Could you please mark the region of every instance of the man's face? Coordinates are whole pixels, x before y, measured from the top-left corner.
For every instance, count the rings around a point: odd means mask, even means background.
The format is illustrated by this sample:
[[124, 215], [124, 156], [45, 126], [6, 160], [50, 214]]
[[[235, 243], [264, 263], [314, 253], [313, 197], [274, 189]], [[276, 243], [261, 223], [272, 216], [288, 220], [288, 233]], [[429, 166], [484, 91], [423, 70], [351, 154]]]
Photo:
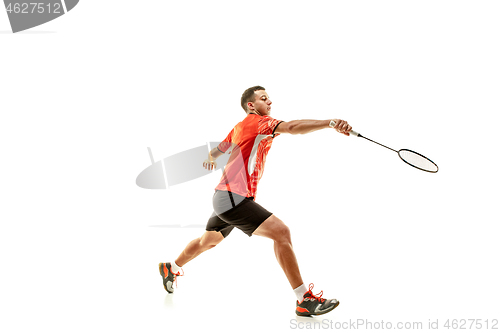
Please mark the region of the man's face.
[[259, 90], [254, 92], [255, 100], [254, 102], [248, 102], [248, 107], [251, 112], [255, 112], [257, 111], [260, 115], [264, 116], [266, 115], [270, 115], [271, 111], [271, 105], [272, 103], [268, 95], [265, 90]]

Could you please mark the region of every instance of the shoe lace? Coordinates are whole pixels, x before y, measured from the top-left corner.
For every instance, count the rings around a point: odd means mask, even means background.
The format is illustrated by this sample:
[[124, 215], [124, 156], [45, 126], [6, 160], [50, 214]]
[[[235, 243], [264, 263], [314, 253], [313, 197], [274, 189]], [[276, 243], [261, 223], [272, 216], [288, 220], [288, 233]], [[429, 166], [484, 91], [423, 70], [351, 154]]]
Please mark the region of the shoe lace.
[[320, 296], [324, 295], [323, 294], [323, 291], [315, 295], [313, 294], [312, 289], [314, 288], [314, 284], [312, 282], [309, 286], [309, 288], [308, 292], [309, 292], [311, 296], [308, 297], [313, 298], [315, 299], [321, 303], [322, 303], [326, 300]]
[[179, 276], [183, 276], [184, 274], [183, 270], [181, 267], [182, 275], [180, 271], [176, 273], [172, 272], [172, 273], [174, 276], [174, 280], [176, 288], [177, 288], [177, 277]]

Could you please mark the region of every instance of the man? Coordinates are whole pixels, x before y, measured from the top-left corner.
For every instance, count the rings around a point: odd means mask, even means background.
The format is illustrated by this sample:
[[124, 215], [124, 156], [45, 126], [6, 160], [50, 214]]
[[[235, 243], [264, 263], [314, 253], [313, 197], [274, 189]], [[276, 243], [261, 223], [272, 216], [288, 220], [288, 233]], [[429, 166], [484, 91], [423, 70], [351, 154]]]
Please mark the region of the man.
[[265, 89], [260, 86], [254, 86], [244, 92], [241, 99], [241, 105], [247, 114], [244, 120], [237, 124], [222, 143], [209, 152], [208, 158], [203, 162], [203, 166], [210, 171], [216, 167], [216, 159], [231, 150], [231, 156], [224, 170], [221, 181], [217, 187], [213, 200], [214, 212], [208, 221], [205, 234], [190, 242], [174, 262], [160, 263], [159, 267], [165, 289], [170, 293], [174, 292], [173, 283], [180, 274], [181, 267], [205, 251], [216, 246], [236, 227], [249, 236], [256, 235], [273, 239], [276, 257], [297, 297], [296, 314], [300, 316], [320, 315], [331, 311], [339, 304], [338, 300], [321, 298], [322, 292], [317, 295], [312, 294], [313, 283], [307, 289], [303, 283], [296, 258], [292, 246], [289, 228], [277, 217], [255, 202], [258, 183], [262, 176], [266, 157], [274, 138], [282, 133], [297, 134], [305, 134], [321, 129], [332, 128], [348, 136], [352, 128], [347, 122], [339, 119], [327, 120], [296, 120], [288, 122], [280, 121], [270, 117], [272, 103]]

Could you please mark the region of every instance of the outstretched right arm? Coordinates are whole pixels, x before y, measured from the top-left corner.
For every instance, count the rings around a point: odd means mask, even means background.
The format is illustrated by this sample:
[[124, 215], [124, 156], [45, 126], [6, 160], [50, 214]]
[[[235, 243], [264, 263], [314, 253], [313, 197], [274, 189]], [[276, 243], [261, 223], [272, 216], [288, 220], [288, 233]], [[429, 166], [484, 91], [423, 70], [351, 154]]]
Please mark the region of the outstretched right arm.
[[[293, 135], [298, 134], [305, 134], [313, 132], [318, 130], [327, 128], [331, 128], [330, 124], [331, 120], [295, 120], [288, 122], [282, 122], [275, 128], [275, 133], [288, 133]], [[346, 121], [338, 119], [332, 119], [336, 123], [332, 128], [343, 134], [348, 135], [352, 128]]]

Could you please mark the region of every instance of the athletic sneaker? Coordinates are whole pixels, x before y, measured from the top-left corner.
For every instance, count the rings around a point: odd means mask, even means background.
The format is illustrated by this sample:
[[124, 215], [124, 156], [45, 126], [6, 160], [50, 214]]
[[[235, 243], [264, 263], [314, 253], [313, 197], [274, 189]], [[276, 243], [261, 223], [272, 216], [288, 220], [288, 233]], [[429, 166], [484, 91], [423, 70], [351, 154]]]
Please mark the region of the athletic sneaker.
[[173, 293], [174, 291], [173, 284], [175, 280], [175, 282], [177, 287], [176, 277], [184, 275], [179, 272], [175, 273], [173, 273], [171, 269], [171, 265], [168, 261], [167, 263], [160, 263], [159, 266], [159, 270], [161, 275], [163, 279], [163, 283], [165, 290], [169, 293]]
[[331, 311], [339, 305], [339, 301], [335, 299], [327, 299], [321, 298], [323, 291], [316, 295], [313, 295], [312, 290], [314, 286], [312, 283], [309, 286], [309, 290], [304, 294], [304, 298], [302, 302], [297, 301], [296, 306], [296, 316], [302, 316], [321, 315]]

